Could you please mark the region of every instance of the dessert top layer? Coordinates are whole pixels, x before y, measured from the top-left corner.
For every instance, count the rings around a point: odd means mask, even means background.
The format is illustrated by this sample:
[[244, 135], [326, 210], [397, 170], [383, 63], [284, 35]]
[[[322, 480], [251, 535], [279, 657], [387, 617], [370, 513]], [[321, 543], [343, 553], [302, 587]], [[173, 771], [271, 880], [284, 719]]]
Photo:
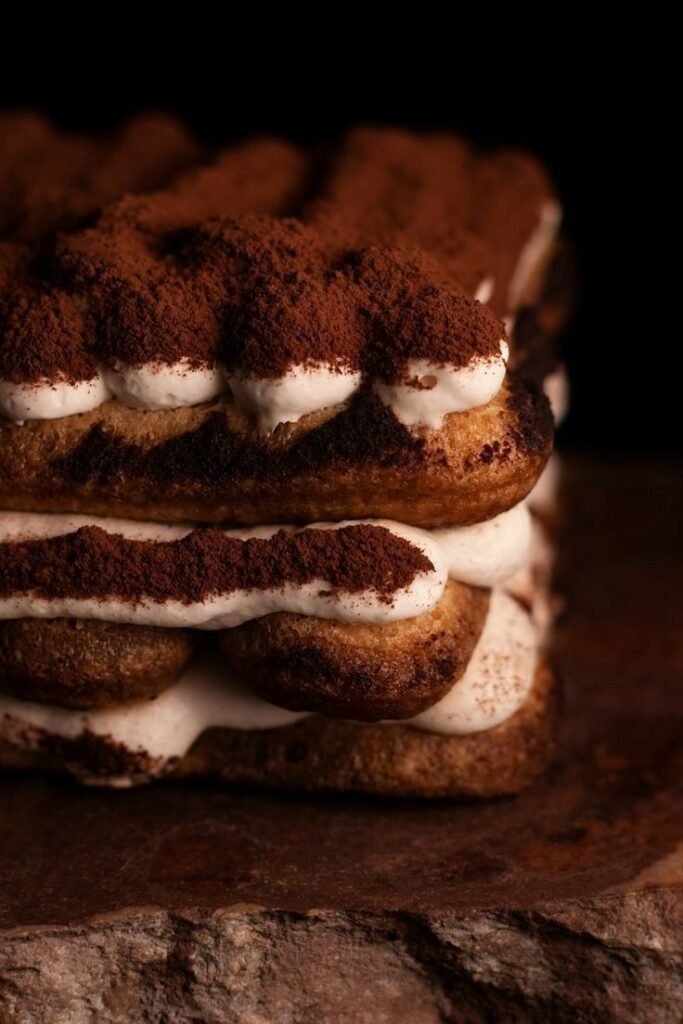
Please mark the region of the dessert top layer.
[[[75, 199], [78, 181], [62, 180], [52, 216], [41, 212], [42, 232], [20, 216], [14, 226], [5, 218], [5, 241], [0, 246], [0, 402], [10, 418], [53, 417], [92, 408], [112, 395], [143, 408], [175, 407], [209, 400], [228, 388], [240, 405], [260, 417], [266, 428], [347, 399], [364, 380], [379, 383], [379, 394], [406, 424], [425, 422], [425, 389], [439, 415], [487, 402], [504, 375], [504, 330], [494, 312], [507, 313], [520, 261], [554, 202], [543, 172], [529, 157], [512, 153], [481, 155], [456, 138], [371, 128], [354, 130], [330, 152], [306, 151], [266, 138], [237, 146], [174, 176], [168, 165], [192, 157], [191, 147], [164, 141], [169, 154], [146, 175], [169, 178], [161, 188], [132, 196], [145, 177], [119, 171], [122, 195], [112, 199], [112, 186], [91, 170], [88, 198]], [[32, 163], [18, 159], [0, 171], [0, 197], [7, 182], [20, 178], [30, 207]], [[114, 149], [127, 169], [131, 163], [130, 127]], [[103, 143], [91, 143], [90, 168], [96, 164]], [[95, 204], [99, 211], [75, 226], [78, 211], [89, 213]], [[40, 189], [34, 186], [36, 208], [46, 210]], [[475, 293], [491, 299], [491, 310], [472, 299]], [[465, 369], [478, 372], [455, 379], [451, 375]], [[35, 394], [45, 384], [52, 388], [48, 397]]]

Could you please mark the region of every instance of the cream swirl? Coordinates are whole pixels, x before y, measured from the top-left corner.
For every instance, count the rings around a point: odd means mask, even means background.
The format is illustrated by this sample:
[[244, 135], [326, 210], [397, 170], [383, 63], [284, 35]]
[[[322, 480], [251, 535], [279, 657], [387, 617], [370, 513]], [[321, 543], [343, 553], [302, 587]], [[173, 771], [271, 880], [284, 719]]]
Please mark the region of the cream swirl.
[[509, 718], [524, 702], [532, 686], [538, 653], [538, 638], [536, 629], [529, 615], [513, 597], [502, 591], [494, 590], [491, 596], [489, 611], [483, 631], [463, 676], [442, 699], [410, 720], [410, 724], [428, 731], [451, 735], [463, 735], [492, 728]]
[[402, 382], [389, 384], [379, 381], [375, 382], [375, 390], [385, 405], [389, 406], [400, 421], [407, 426], [427, 426], [434, 429], [440, 428], [446, 415], [461, 412], [487, 404], [499, 391], [505, 377], [509, 348], [506, 341], [500, 340], [500, 356], [489, 359], [478, 359], [461, 368], [448, 365], [442, 366], [423, 360], [409, 362], [407, 373], [408, 383]]
[[17, 383], [0, 378], [0, 415], [18, 424], [35, 419], [56, 419], [89, 411], [98, 407], [111, 397], [111, 393], [102, 375], [98, 374], [93, 379], [73, 382], [62, 380], [49, 381], [45, 379], [32, 383]]
[[263, 379], [239, 373], [228, 375], [229, 386], [237, 406], [255, 415], [261, 430], [272, 431], [281, 423], [296, 422], [308, 414], [343, 403], [359, 389], [362, 379], [360, 371], [337, 369], [322, 363], [313, 366], [294, 365], [284, 376], [272, 379]]
[[[0, 379], [0, 415], [19, 424], [34, 419], [53, 419], [91, 411], [113, 397], [130, 407], [150, 411], [195, 406], [229, 394], [237, 406], [254, 416], [260, 429], [271, 432], [281, 423], [296, 422], [306, 415], [343, 404], [360, 388], [363, 378], [359, 370], [339, 368], [325, 363], [292, 366], [283, 376], [268, 378], [228, 371], [220, 365], [193, 368], [186, 359], [172, 364], [153, 362], [134, 367], [119, 361], [110, 367], [102, 367], [92, 379], [74, 382], [42, 380], [24, 384]], [[486, 404], [498, 393], [505, 377], [508, 347], [502, 339], [499, 356], [475, 359], [463, 367], [437, 364], [424, 360], [413, 360], [407, 366], [404, 381], [389, 384], [374, 380], [374, 390], [404, 424], [414, 426], [440, 427], [446, 415]]]
[[102, 371], [106, 383], [111, 392], [125, 404], [131, 407], [148, 410], [173, 409], [201, 404], [212, 400], [224, 392], [226, 386], [224, 373], [220, 366], [206, 367], [193, 367], [187, 359], [171, 364], [149, 363], [136, 368], [119, 361]]

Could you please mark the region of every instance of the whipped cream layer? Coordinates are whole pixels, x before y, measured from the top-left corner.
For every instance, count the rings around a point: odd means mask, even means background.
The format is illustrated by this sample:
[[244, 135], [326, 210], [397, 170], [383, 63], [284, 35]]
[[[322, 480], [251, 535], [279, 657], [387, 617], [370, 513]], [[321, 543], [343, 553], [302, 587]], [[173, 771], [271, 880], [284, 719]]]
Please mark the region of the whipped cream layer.
[[557, 597], [552, 593], [552, 579], [556, 558], [552, 539], [542, 521], [534, 515], [533, 519], [532, 542], [529, 562], [505, 583], [505, 591], [527, 608], [536, 627], [539, 640], [544, 643], [549, 639], [551, 629], [558, 611]]
[[228, 378], [229, 388], [236, 405], [255, 416], [261, 431], [272, 431], [281, 423], [296, 422], [308, 414], [343, 403], [360, 388], [362, 380], [361, 372], [350, 369], [333, 368], [323, 363], [316, 366], [294, 365], [283, 377], [272, 379], [262, 379], [242, 374], [231, 374]]
[[[184, 360], [173, 364], [153, 363], [133, 367], [118, 361], [114, 367], [102, 367], [95, 378], [78, 382], [41, 380], [34, 383], [14, 383], [0, 378], [0, 415], [19, 424], [31, 419], [53, 419], [90, 411], [113, 397], [134, 408], [151, 411], [192, 406], [214, 400], [224, 394], [230, 395], [237, 406], [254, 416], [261, 431], [272, 431], [281, 423], [296, 422], [306, 415], [343, 404], [360, 388], [363, 379], [361, 371], [322, 363], [292, 366], [284, 376], [264, 378], [228, 371], [219, 365], [196, 368]], [[477, 358], [464, 367], [436, 364], [422, 360], [409, 362], [404, 382], [393, 384], [374, 381], [375, 391], [404, 424], [439, 427], [446, 415], [486, 404], [497, 394], [504, 380], [508, 355], [508, 344], [501, 339], [500, 356], [492, 358]]]
[[484, 305], [488, 304], [493, 294], [495, 282], [494, 277], [490, 275], [486, 275], [480, 282], [474, 294], [476, 300]]
[[[490, 520], [471, 526], [428, 531], [385, 520], [311, 525], [301, 530], [286, 528], [291, 537], [310, 531], [336, 531], [355, 526], [375, 527], [378, 546], [387, 533], [409, 543], [422, 564], [409, 583], [388, 594], [374, 589], [346, 590], [321, 577], [301, 582], [270, 586], [258, 582], [252, 587], [207, 594], [201, 600], [153, 599], [144, 590], [145, 581], [143, 573], [141, 591], [122, 599], [115, 590], [110, 596], [102, 595], [97, 579], [80, 579], [77, 597], [65, 586], [61, 594], [59, 581], [51, 584], [53, 591], [48, 595], [31, 586], [30, 572], [21, 571], [22, 588], [0, 597], [0, 619], [66, 617], [142, 625], [211, 629], [229, 628], [273, 612], [289, 612], [343, 621], [380, 624], [416, 616], [432, 610], [440, 601], [449, 578], [474, 586], [491, 587], [501, 584], [527, 563], [531, 541], [531, 519], [525, 504], [521, 504]], [[95, 526], [110, 536], [162, 545], [179, 541], [193, 533], [193, 527], [80, 516], [1, 512], [0, 517], [0, 555], [4, 546], [78, 535], [77, 530]], [[272, 526], [215, 532], [237, 540], [276, 538], [282, 527]], [[45, 557], [54, 569], [54, 557], [46, 547]]]
[[508, 309], [512, 312], [516, 311], [524, 300], [528, 300], [527, 292], [542, 269], [557, 238], [563, 215], [562, 207], [555, 200], [546, 200], [540, 208], [537, 225], [520, 253], [508, 287], [507, 300]]
[[408, 724], [432, 732], [450, 735], [463, 735], [492, 728], [506, 720], [520, 708], [532, 687], [538, 654], [538, 634], [531, 617], [511, 595], [495, 589], [491, 595], [488, 615], [479, 640], [463, 676], [442, 699], [410, 720]]
[[96, 376], [88, 380], [72, 382], [64, 380], [56, 381], [45, 379], [30, 383], [15, 383], [0, 379], [0, 415], [19, 424], [31, 419], [54, 419], [90, 411], [115, 397], [130, 407], [151, 411], [197, 405], [215, 399], [227, 390], [226, 375], [220, 366], [199, 368], [194, 367], [185, 359], [173, 364], [151, 363], [136, 367], [118, 361], [110, 367], [100, 367]]
[[75, 382], [41, 380], [34, 383], [17, 383], [0, 378], [0, 415], [18, 424], [34, 419], [55, 419], [86, 412], [99, 407], [112, 396], [102, 374], [92, 379]]
[[385, 405], [389, 406], [399, 420], [407, 426], [427, 426], [434, 429], [440, 428], [447, 415], [482, 406], [491, 401], [499, 391], [505, 378], [509, 347], [506, 341], [501, 340], [499, 357], [492, 359], [478, 359], [463, 368], [439, 366], [424, 360], [410, 362], [408, 368], [409, 383], [402, 382], [389, 384], [379, 381], [375, 382], [375, 390]]
[[550, 518], [557, 512], [558, 496], [561, 484], [562, 472], [562, 460], [556, 451], [550, 458], [528, 496], [526, 500], [528, 506], [532, 513], [546, 518]]
[[[219, 656], [209, 655], [193, 664], [175, 684], [153, 700], [137, 702], [109, 709], [78, 711], [31, 703], [0, 694], [0, 738], [24, 749], [41, 749], [47, 736], [71, 740], [100, 738], [103, 744], [121, 746], [133, 756], [145, 758], [145, 777], [160, 776], [172, 769], [176, 760], [184, 756], [206, 729], [267, 730], [281, 728], [311, 716], [306, 712], [291, 712], [264, 701], [230, 675], [229, 668]], [[512, 716], [523, 705], [533, 685], [537, 656], [536, 631], [527, 613], [507, 593], [493, 591], [486, 623], [466, 671], [449, 693], [431, 708], [400, 724], [443, 735], [464, 735], [493, 728]], [[110, 778], [84, 776], [86, 781], [125, 786], [133, 781], [126, 775]], [[393, 724], [387, 721], [379, 726], [363, 724], [361, 728], [376, 728]]]
[[195, 368], [186, 359], [173, 364], [147, 364], [135, 368], [118, 360], [114, 366], [102, 369], [101, 374], [110, 394], [129, 406], [145, 410], [172, 409], [196, 405], [213, 400], [226, 390], [226, 375], [220, 366]]
[[555, 425], [559, 426], [564, 420], [568, 414], [570, 397], [568, 376], [565, 367], [561, 365], [543, 379], [543, 390], [550, 404], [553, 415]]

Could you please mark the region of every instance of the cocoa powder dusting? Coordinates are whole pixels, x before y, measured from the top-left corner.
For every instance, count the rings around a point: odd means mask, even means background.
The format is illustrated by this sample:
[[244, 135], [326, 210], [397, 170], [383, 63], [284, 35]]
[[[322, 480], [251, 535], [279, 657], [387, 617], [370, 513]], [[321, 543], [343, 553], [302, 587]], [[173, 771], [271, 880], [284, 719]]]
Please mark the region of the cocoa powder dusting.
[[[0, 284], [0, 376], [27, 383], [47, 376], [76, 382], [92, 375], [96, 361], [122, 360], [131, 365], [186, 360], [192, 369], [220, 362], [261, 377], [277, 377], [293, 365], [324, 362], [341, 371], [351, 368], [390, 382], [406, 379], [406, 363], [413, 358], [460, 367], [476, 358], [497, 355], [504, 328], [492, 311], [468, 297], [498, 260], [490, 250], [491, 238], [513, 263], [523, 233], [530, 234], [547, 187], [534, 164], [505, 156], [481, 158], [462, 142], [442, 135], [421, 136], [381, 129], [361, 129], [348, 134], [329, 163], [317, 165], [314, 155], [273, 140], [257, 140], [228, 150], [150, 193], [115, 197], [96, 159], [89, 161], [90, 199], [79, 200], [84, 209], [102, 207], [89, 226], [65, 229], [55, 240], [48, 232], [17, 271], [3, 271]], [[167, 140], [168, 155], [155, 171], [137, 138], [141, 172], [137, 180], [120, 165], [118, 181], [132, 187], [173, 166], [174, 140]], [[9, 160], [5, 173], [30, 175], [28, 153], [51, 147], [34, 125], [35, 138]], [[494, 182], [496, 191], [516, 197], [514, 254], [505, 241], [505, 224], [513, 214], [488, 196]], [[68, 175], [63, 187], [63, 206], [78, 207]], [[40, 295], [40, 309], [22, 325], [20, 314]], [[183, 166], [182, 145], [177, 145], [177, 165]], [[5, 220], [5, 237], [12, 238], [12, 226]]]
[[360, 524], [333, 530], [280, 531], [268, 539], [251, 538], [243, 542], [216, 529], [197, 529], [181, 540], [166, 543], [129, 540], [92, 526], [61, 537], [0, 545], [0, 594], [7, 596], [30, 593], [40, 598], [113, 598], [131, 602], [147, 599], [162, 602], [173, 600], [188, 604], [244, 589], [262, 590], [325, 580], [336, 590], [354, 593], [370, 589], [389, 603], [396, 591], [409, 585], [417, 575], [432, 571], [433, 565], [417, 546], [379, 526]]
[[509, 374], [510, 384], [506, 405], [514, 412], [516, 427], [509, 432], [512, 440], [519, 450], [533, 455], [546, 454], [551, 451], [554, 432], [554, 425], [552, 411], [547, 397], [533, 382], [528, 380], [518, 373]]
[[412, 359], [421, 359], [437, 365], [450, 364], [462, 368], [474, 359], [499, 356], [500, 339], [505, 335], [504, 326], [487, 308], [474, 301], [454, 285], [449, 287], [438, 264], [427, 255], [417, 250], [388, 249], [377, 246], [354, 252], [347, 257], [345, 264], [357, 289], [357, 302], [369, 343], [365, 355], [365, 368], [369, 375], [391, 382], [406, 378], [407, 362]]
[[54, 383], [64, 378], [71, 381], [91, 379], [96, 372], [96, 362], [93, 355], [83, 343], [85, 329], [84, 318], [73, 298], [61, 290], [48, 290], [31, 284], [11, 294], [5, 302], [0, 302], [0, 377], [15, 382], [30, 382], [47, 379]]
[[59, 131], [39, 114], [19, 112], [0, 114], [0, 237], [20, 242], [43, 243], [50, 233], [76, 226], [105, 203], [115, 200], [124, 193], [136, 193], [158, 188], [201, 157], [202, 151], [179, 120], [164, 114], [143, 114], [128, 120], [114, 136], [84, 136]]

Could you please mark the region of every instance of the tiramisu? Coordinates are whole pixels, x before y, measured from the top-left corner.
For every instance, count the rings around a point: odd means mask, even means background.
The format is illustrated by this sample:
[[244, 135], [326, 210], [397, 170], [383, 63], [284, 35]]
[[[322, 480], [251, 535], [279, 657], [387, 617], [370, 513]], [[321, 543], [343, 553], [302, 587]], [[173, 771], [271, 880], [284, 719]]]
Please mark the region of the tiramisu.
[[332, 149], [304, 149], [262, 138], [206, 154], [172, 121], [133, 122], [113, 142], [65, 137], [28, 115], [0, 121], [0, 743], [5, 763], [64, 768], [83, 780], [121, 786], [165, 776], [206, 775], [273, 786], [402, 794], [484, 796], [515, 792], [542, 770], [552, 752], [553, 682], [542, 651], [548, 617], [549, 540], [533, 520], [549, 482], [537, 484], [552, 450], [553, 420], [544, 385], [561, 414], [562, 380], [552, 341], [565, 316], [558, 204], [545, 174], [531, 158], [517, 153], [481, 154], [457, 138], [371, 128], [354, 129]]

